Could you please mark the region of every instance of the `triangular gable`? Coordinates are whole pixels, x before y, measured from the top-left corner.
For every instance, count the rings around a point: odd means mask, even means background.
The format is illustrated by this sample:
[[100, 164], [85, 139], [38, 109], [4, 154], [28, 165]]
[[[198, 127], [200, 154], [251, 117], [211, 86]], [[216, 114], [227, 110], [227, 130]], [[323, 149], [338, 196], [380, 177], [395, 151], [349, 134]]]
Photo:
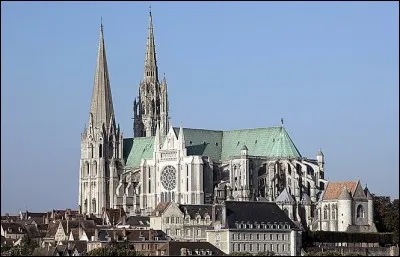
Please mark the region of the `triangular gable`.
[[361, 199], [359, 198], [365, 199], [366, 197], [364, 190], [363, 190], [361, 185], [359, 181], [357, 181], [357, 185], [355, 190], [354, 191], [353, 193], [352, 191], [352, 197], [354, 198], [356, 198]]
[[276, 199], [275, 201], [278, 202], [293, 203], [295, 202], [293, 198], [290, 194], [287, 188], [286, 187]]
[[172, 127], [170, 127], [169, 131], [165, 139], [164, 140], [163, 147], [162, 145], [162, 150], [168, 150], [177, 149], [178, 145], [178, 139]]

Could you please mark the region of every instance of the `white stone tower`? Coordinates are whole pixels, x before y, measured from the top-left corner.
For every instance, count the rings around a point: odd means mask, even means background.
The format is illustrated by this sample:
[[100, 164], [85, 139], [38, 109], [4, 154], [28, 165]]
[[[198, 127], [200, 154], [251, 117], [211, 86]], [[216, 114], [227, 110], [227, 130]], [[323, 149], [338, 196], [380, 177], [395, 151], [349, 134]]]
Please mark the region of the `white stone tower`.
[[155, 136], [157, 126], [159, 124], [161, 135], [166, 135], [168, 131], [169, 127], [168, 115], [169, 109], [167, 95], [167, 85], [165, 75], [161, 83], [159, 82], [156, 55], [154, 35], [153, 28], [152, 15], [150, 10], [147, 42], [145, 58], [144, 79], [140, 82], [139, 89], [139, 94], [138, 101], [134, 100], [133, 113], [134, 111], [134, 137], [146, 137]]
[[79, 208], [81, 213], [101, 215], [103, 208], [112, 208], [114, 199], [114, 195], [118, 181], [118, 174], [121, 170], [123, 166], [122, 152], [123, 154], [123, 140], [120, 128], [116, 126], [107, 64], [103, 30], [103, 25], [101, 24], [97, 63], [95, 75], [90, 109], [88, 126], [85, 125], [84, 131], [81, 135], [81, 153], [79, 177]]
[[338, 211], [338, 231], [342, 231], [340, 232], [346, 231], [348, 226], [353, 224], [352, 223], [352, 198], [346, 187], [343, 187], [340, 195], [338, 199], [338, 203], [337, 207]]

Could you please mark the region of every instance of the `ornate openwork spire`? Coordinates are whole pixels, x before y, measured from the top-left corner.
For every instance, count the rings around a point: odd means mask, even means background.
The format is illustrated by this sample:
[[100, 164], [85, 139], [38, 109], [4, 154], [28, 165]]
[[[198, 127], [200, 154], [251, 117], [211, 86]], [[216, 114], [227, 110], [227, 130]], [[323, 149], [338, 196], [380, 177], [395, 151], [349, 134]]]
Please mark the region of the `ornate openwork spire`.
[[154, 79], [158, 82], [158, 70], [156, 58], [156, 54], [154, 36], [154, 32], [152, 18], [151, 7], [150, 5], [149, 18], [148, 33], [146, 49], [145, 61], [144, 80]]

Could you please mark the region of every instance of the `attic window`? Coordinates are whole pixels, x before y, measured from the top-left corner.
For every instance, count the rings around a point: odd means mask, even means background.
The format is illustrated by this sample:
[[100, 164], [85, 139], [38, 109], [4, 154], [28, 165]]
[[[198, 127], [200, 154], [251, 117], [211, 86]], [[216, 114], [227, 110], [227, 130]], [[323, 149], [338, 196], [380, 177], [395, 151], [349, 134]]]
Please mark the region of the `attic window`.
[[192, 143], [192, 141], [189, 141], [190, 146]]
[[203, 145], [206, 145], [206, 143], [207, 142], [203, 141]]
[[237, 143], [237, 146], [239, 146], [240, 142], [239, 140]]
[[216, 142], [216, 146], [218, 146], [218, 142]]
[[257, 144], [257, 140], [255, 140], [255, 144]]

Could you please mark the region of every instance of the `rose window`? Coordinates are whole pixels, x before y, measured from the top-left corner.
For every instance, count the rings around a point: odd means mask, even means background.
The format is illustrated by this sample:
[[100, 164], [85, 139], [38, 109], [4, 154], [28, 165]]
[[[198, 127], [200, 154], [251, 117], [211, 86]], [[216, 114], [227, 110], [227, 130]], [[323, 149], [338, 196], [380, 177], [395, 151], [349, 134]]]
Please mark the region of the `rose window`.
[[161, 173], [161, 182], [163, 186], [166, 190], [171, 190], [175, 189], [176, 185], [176, 171], [174, 167], [169, 165], [165, 167]]

